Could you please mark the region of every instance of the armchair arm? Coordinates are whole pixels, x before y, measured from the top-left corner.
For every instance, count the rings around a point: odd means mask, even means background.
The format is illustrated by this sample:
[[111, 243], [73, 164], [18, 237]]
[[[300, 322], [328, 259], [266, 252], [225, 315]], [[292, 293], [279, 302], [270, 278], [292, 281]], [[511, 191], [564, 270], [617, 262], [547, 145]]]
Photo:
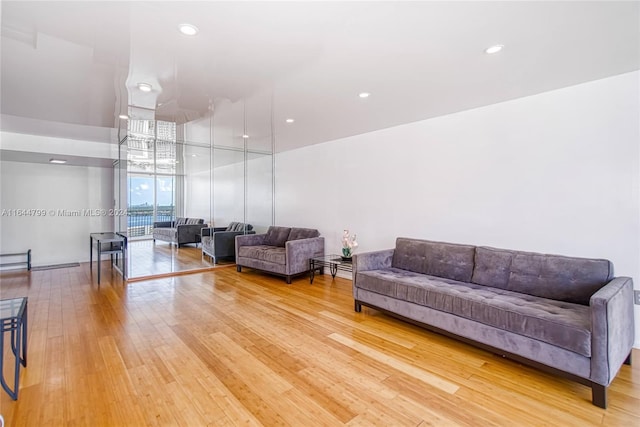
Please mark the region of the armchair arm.
[[392, 266], [392, 260], [395, 249], [385, 249], [387, 250], [382, 250], [358, 254], [354, 254], [353, 261], [354, 279], [358, 271], [376, 270], [380, 269], [389, 268]]
[[592, 351], [591, 358], [591, 381], [605, 386], [609, 385], [630, 353], [635, 338], [634, 331], [633, 282], [630, 277], [616, 277], [590, 297], [591, 316]]
[[236, 261], [238, 258], [238, 251], [241, 246], [252, 246], [263, 245], [267, 234], [247, 234], [245, 235], [237, 235], [235, 238], [235, 251]]
[[177, 233], [178, 244], [190, 243], [194, 243], [198, 242], [199, 235], [198, 235], [202, 228], [203, 224], [181, 224], [176, 227]]
[[[212, 245], [214, 249], [215, 257], [231, 257], [235, 256], [235, 237], [244, 235], [244, 231], [218, 231], [213, 233], [212, 234], [211, 239], [213, 239]], [[256, 234], [252, 231], [248, 231], [247, 234]]]
[[173, 227], [174, 223], [173, 221], [160, 221], [158, 222], [154, 222], [153, 224], [153, 228], [169, 228]]
[[287, 274], [292, 275], [307, 271], [309, 270], [309, 259], [313, 257], [324, 255], [324, 237], [313, 237], [315, 238], [310, 238], [287, 241], [285, 244], [285, 251]]
[[209, 237], [213, 235], [213, 233], [218, 232], [225, 231], [227, 227], [205, 227], [201, 228], [201, 238], [209, 236]]

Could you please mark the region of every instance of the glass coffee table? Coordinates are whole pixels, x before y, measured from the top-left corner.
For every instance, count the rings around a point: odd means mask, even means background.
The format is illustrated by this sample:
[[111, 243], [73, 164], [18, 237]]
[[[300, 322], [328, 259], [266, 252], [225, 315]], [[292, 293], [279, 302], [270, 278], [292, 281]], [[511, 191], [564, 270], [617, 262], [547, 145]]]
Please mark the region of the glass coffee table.
[[[2, 326], [2, 339], [0, 342], [0, 380], [2, 387], [14, 401], [18, 398], [20, 372], [20, 365], [26, 367], [27, 363], [27, 297], [0, 300], [0, 319]], [[14, 368], [13, 389], [7, 384], [4, 375], [4, 336], [5, 332], [10, 332], [10, 341], [11, 351], [15, 358]]]
[[324, 268], [328, 267], [333, 278], [335, 278], [338, 270], [351, 272], [353, 271], [351, 258], [343, 258], [342, 256], [334, 254], [324, 256], [309, 258], [310, 276], [310, 282], [312, 285], [315, 275], [315, 271], [318, 270], [320, 274], [324, 274]]

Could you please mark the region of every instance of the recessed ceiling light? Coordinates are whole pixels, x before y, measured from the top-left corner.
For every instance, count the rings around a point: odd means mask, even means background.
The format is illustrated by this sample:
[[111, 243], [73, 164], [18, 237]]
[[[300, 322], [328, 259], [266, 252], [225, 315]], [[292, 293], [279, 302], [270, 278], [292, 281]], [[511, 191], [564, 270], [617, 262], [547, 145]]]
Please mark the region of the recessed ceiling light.
[[67, 160], [61, 159], [55, 159], [53, 158], [49, 160], [50, 163], [55, 164], [66, 164], [67, 162]]
[[144, 92], [149, 92], [153, 89], [152, 88], [151, 84], [150, 84], [142, 82], [137, 84], [138, 89]]
[[179, 31], [183, 34], [188, 36], [192, 36], [196, 35], [199, 31], [197, 27], [191, 24], [190, 24], [184, 23], [186, 24], [180, 24], [179, 27]]
[[360, 92], [358, 96], [361, 98], [368, 98], [370, 95], [370, 93], [366, 92], [362, 92], [361, 94]]
[[288, 123], [293, 123], [295, 120], [291, 118], [289, 118], [285, 120], [287, 124]]
[[504, 45], [495, 45], [490, 47], [485, 50], [485, 53], [490, 54], [494, 54], [499, 52], [503, 49]]
[[190, 156], [194, 157], [197, 157], [197, 154], [193, 154]]
[[246, 139], [250, 137], [248, 136], [250, 135], [244, 134], [243, 133], [242, 138]]
[[126, 120], [129, 118], [128, 115], [124, 114], [120, 114], [118, 117], [121, 119]]

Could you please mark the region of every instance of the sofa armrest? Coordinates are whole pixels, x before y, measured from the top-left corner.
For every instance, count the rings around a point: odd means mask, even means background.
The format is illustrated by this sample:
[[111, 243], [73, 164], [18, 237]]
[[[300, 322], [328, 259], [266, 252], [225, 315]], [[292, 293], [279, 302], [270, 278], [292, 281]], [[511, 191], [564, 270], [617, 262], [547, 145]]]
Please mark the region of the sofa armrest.
[[217, 232], [226, 231], [226, 227], [205, 227], [201, 228], [201, 237], [212, 236], [213, 233]]
[[592, 351], [591, 358], [591, 380], [607, 387], [615, 377], [619, 369], [630, 353], [635, 339], [634, 327], [633, 282], [630, 277], [616, 277], [591, 296], [590, 300], [591, 314]]
[[189, 243], [195, 243], [200, 241], [199, 234], [204, 224], [181, 224], [176, 227], [177, 233], [178, 244]]
[[235, 238], [235, 250], [236, 262], [239, 257], [239, 248], [242, 246], [254, 246], [263, 245], [267, 234], [244, 234], [242, 235], [237, 235]]
[[288, 275], [293, 275], [304, 272], [309, 270], [309, 260], [310, 258], [324, 255], [324, 237], [316, 237], [312, 238], [292, 240], [285, 242], [286, 266]]
[[173, 221], [161, 221], [159, 222], [154, 222], [153, 224], [153, 228], [172, 228], [174, 223]]
[[[245, 234], [243, 231], [219, 231], [212, 234], [213, 243], [212, 244], [216, 256], [221, 256], [230, 257], [235, 256], [235, 236], [241, 236]], [[248, 231], [247, 234], [254, 234], [254, 231]]]
[[354, 254], [353, 259], [354, 283], [357, 272], [361, 271], [376, 270], [388, 268], [392, 267], [392, 260], [395, 249], [386, 249], [377, 251]]

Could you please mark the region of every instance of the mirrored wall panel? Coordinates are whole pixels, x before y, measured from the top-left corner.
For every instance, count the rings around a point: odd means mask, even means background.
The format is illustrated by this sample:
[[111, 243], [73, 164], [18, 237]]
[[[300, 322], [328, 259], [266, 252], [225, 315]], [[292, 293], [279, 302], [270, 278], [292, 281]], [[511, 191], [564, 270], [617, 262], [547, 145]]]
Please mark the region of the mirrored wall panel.
[[233, 258], [226, 257], [215, 261], [202, 251], [202, 239], [216, 229], [226, 228], [232, 223], [251, 224], [256, 232], [264, 232], [273, 222], [274, 195], [273, 144], [270, 95], [262, 95], [246, 100], [233, 101], [226, 99], [212, 100], [210, 115], [180, 124], [167, 121], [130, 118], [127, 135], [124, 140], [117, 181], [120, 192], [115, 198], [127, 209], [127, 217], [116, 224], [116, 229], [128, 237], [128, 277], [132, 279], [216, 268], [233, 263]]

